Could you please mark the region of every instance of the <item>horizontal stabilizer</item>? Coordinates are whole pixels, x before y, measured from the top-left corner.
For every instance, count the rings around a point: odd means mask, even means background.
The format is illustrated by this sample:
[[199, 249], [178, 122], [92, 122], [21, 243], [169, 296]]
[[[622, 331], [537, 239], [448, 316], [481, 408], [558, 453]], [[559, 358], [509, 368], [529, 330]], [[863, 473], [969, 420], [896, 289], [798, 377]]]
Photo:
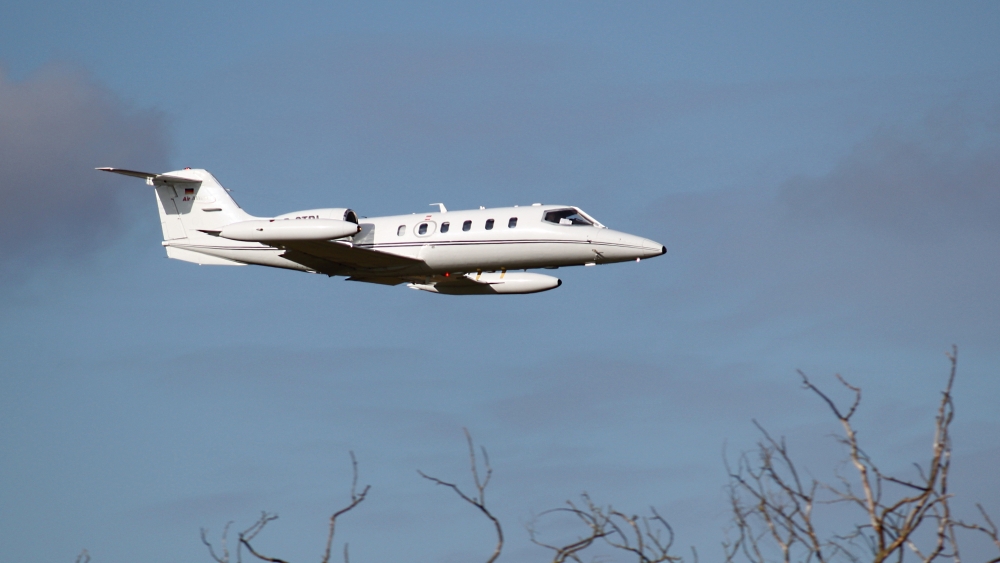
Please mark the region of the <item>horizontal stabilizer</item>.
[[99, 170], [134, 177], [147, 179], [147, 183], [159, 185], [160, 184], [200, 184], [202, 180], [185, 178], [163, 174], [152, 173], [106, 167], [96, 168]]

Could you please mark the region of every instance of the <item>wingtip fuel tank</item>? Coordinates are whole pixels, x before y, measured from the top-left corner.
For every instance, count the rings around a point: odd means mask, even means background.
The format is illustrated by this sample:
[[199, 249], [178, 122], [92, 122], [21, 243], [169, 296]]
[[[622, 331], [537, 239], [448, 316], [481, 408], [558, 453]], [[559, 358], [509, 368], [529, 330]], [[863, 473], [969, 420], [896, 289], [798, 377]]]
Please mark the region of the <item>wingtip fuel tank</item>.
[[527, 294], [547, 291], [559, 287], [562, 283], [561, 279], [551, 276], [542, 274], [522, 272], [491, 272], [479, 274], [466, 274], [453, 281], [443, 280], [425, 284], [419, 283], [410, 283], [411, 288], [435, 293], [453, 295]]

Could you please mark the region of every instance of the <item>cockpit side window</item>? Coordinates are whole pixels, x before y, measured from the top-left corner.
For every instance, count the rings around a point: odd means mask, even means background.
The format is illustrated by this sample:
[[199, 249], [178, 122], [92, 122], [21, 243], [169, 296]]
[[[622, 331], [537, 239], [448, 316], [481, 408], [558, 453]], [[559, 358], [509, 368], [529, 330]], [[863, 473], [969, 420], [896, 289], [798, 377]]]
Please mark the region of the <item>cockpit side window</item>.
[[546, 212], [543, 218], [544, 221], [560, 225], [591, 226], [594, 224], [580, 215], [575, 209], [559, 209]]

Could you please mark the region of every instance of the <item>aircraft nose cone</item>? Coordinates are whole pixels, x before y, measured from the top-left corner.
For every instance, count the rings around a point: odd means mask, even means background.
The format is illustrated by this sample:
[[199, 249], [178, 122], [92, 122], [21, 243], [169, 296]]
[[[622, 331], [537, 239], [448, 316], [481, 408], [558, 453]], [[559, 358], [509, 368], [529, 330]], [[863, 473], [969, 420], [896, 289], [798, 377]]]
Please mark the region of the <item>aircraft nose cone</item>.
[[666, 249], [664, 245], [656, 241], [638, 236], [616, 231], [604, 230], [599, 234], [604, 238], [598, 239], [610, 245], [607, 250], [603, 251], [605, 260], [616, 261], [646, 259], [666, 254]]
[[667, 250], [665, 246], [658, 242], [644, 238], [642, 247], [646, 250], [643, 257], [644, 258], [650, 258], [666, 254]]

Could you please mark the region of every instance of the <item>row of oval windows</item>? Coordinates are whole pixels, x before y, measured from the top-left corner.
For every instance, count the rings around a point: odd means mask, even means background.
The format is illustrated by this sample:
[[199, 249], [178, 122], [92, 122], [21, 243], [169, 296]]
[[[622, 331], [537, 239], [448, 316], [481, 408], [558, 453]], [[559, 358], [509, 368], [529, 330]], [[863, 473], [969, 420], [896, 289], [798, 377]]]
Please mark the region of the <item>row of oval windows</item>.
[[[417, 235], [422, 236], [433, 234], [433, 229], [434, 223], [430, 222], [422, 222], [415, 229]], [[450, 222], [442, 222], [440, 229], [440, 233], [447, 233], [450, 229]], [[465, 220], [462, 226], [462, 231], [470, 231], [472, 226], [472, 220]], [[494, 219], [486, 219], [485, 226], [485, 230], [492, 230], [495, 222]], [[508, 222], [508, 228], [516, 228], [518, 217], [511, 217]], [[406, 225], [400, 225], [397, 230], [397, 236], [404, 236], [406, 232]]]

